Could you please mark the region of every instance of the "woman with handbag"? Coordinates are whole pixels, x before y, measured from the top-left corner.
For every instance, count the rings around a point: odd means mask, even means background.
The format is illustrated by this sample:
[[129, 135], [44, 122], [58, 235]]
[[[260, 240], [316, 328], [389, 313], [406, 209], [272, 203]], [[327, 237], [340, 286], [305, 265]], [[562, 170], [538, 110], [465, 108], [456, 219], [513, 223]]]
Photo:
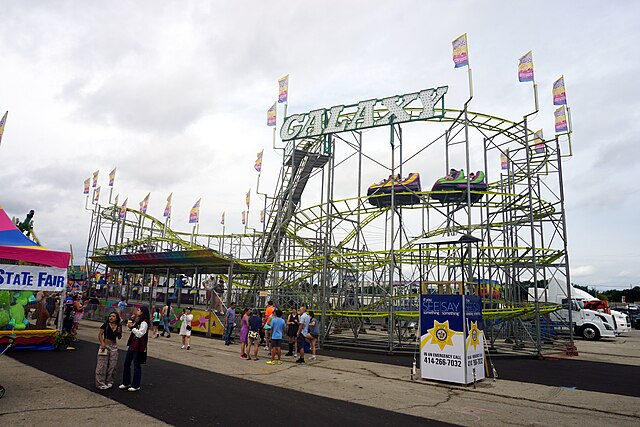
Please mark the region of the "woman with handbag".
[[182, 344], [181, 349], [185, 349], [190, 350], [190, 339], [192, 328], [191, 323], [194, 317], [191, 313], [193, 307], [187, 307], [184, 311], [180, 318], [181, 322], [180, 331], [179, 335], [181, 336], [182, 340]]
[[246, 351], [247, 353], [247, 360], [251, 360], [250, 350], [251, 350], [252, 345], [254, 350], [254, 360], [258, 360], [258, 352], [260, 337], [260, 330], [262, 327], [262, 320], [258, 314], [258, 310], [253, 308], [252, 314], [248, 320], [249, 331], [248, 332], [248, 342]]
[[[126, 389], [132, 392], [138, 391], [140, 389], [142, 370], [141, 365], [146, 363], [147, 355], [147, 348], [150, 317], [148, 306], [137, 307], [135, 320], [129, 320], [127, 325], [131, 332], [127, 343], [128, 348], [124, 363], [123, 382], [118, 389]], [[133, 382], [131, 378], [131, 366], [132, 362], [134, 366], [133, 371]]]
[[108, 316], [106, 322], [100, 327], [98, 337], [100, 344], [97, 359], [97, 364], [95, 374], [95, 384], [98, 389], [105, 390], [113, 387], [113, 380], [118, 358], [118, 354], [117, 339], [122, 338], [122, 328], [120, 318], [117, 312], [111, 312]]

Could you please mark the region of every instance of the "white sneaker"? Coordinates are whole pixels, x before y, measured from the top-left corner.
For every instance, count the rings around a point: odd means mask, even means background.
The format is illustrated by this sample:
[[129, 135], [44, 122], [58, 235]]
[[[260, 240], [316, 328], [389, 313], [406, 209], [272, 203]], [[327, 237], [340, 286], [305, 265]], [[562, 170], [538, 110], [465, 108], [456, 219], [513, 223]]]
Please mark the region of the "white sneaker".
[[122, 384], [118, 386], [119, 389], [124, 390], [128, 388], [129, 386]]
[[107, 385], [102, 385], [98, 387], [97, 388], [101, 390], [105, 390], [109, 388]]
[[135, 392], [141, 389], [139, 388], [130, 387], [129, 386], [128, 391], [133, 392]]
[[181, 349], [185, 349], [185, 345], [183, 345], [182, 344]]
[[316, 356], [315, 355], [311, 355], [310, 358], [310, 360], [316, 360]]
[[109, 389], [113, 387], [113, 384], [111, 383], [109, 384], [108, 385], [107, 383], [106, 388]]

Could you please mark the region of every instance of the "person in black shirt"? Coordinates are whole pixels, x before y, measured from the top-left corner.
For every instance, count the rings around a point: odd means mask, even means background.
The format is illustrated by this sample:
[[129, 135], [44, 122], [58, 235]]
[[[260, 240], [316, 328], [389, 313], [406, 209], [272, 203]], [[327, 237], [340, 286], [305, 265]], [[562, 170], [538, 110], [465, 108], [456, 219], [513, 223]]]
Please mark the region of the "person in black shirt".
[[253, 309], [251, 316], [248, 321], [249, 326], [248, 339], [248, 345], [246, 349], [247, 353], [247, 360], [251, 360], [250, 350], [253, 345], [254, 351], [254, 360], [258, 360], [258, 350], [259, 346], [258, 342], [260, 338], [260, 331], [262, 327], [262, 320], [259, 315], [257, 309]]
[[293, 306], [292, 312], [288, 316], [286, 321], [287, 327], [287, 333], [289, 345], [289, 349], [285, 356], [293, 356], [293, 351], [296, 344], [296, 338], [298, 330], [299, 322], [299, 316], [297, 312], [297, 308]]
[[98, 353], [96, 370], [95, 375], [95, 384], [97, 388], [104, 390], [113, 387], [113, 380], [118, 358], [118, 353], [117, 340], [122, 337], [122, 329], [120, 317], [117, 312], [111, 312], [108, 316], [106, 322], [99, 328], [98, 338], [100, 342], [100, 349]]

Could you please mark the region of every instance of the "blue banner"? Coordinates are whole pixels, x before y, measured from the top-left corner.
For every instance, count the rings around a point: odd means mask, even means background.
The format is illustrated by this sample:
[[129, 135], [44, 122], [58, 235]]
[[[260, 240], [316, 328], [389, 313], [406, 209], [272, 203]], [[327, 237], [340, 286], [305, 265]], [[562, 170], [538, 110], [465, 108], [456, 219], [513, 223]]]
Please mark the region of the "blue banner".
[[480, 297], [470, 296], [429, 294], [420, 296], [420, 366], [422, 378], [466, 384], [484, 378], [484, 361], [482, 321], [482, 302]]

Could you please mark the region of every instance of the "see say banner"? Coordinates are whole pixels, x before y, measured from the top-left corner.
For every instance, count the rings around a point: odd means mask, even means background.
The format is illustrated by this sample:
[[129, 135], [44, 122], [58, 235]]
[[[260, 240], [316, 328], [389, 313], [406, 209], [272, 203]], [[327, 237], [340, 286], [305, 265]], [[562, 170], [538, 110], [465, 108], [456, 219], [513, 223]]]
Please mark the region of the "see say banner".
[[482, 305], [480, 297], [456, 295], [433, 295], [421, 295], [420, 302], [420, 340], [421, 358], [420, 366], [422, 378], [465, 384], [484, 378], [484, 338], [482, 328]]

